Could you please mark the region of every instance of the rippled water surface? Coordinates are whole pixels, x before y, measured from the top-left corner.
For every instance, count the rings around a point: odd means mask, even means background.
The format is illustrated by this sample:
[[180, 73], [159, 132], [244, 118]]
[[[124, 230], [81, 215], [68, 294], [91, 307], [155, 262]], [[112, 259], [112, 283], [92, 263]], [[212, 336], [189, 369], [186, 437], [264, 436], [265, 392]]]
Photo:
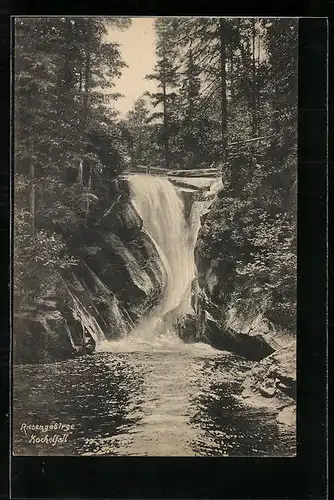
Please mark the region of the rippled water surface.
[[[14, 372], [13, 450], [16, 455], [131, 455], [174, 456], [286, 456], [294, 454], [294, 437], [277, 425], [274, 413], [265, 408], [250, 409], [236, 397], [240, 391], [240, 381], [250, 367], [249, 363], [231, 354], [218, 351], [202, 344], [174, 345], [125, 344], [115, 342], [110, 345], [109, 352], [99, 352], [94, 355], [52, 364], [16, 366]], [[22, 423], [48, 425], [54, 422], [75, 425], [68, 435], [66, 441], [54, 444], [30, 442], [32, 431], [23, 434]], [[35, 436], [55, 435], [55, 431], [45, 433], [38, 431]]]

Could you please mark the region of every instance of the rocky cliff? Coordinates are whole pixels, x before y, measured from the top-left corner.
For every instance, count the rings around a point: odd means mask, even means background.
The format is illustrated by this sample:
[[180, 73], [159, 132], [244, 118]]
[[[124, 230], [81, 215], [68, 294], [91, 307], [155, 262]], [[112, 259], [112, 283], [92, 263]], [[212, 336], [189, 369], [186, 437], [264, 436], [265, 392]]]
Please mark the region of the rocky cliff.
[[241, 396], [249, 404], [253, 406], [264, 406], [272, 408], [277, 411], [277, 422], [283, 425], [292, 426], [296, 424], [296, 342], [292, 341], [291, 343], [267, 357], [258, 363], [256, 363], [246, 377], [243, 383], [243, 391]]
[[[202, 217], [195, 250], [195, 258], [197, 270], [197, 281], [194, 295], [195, 318], [187, 318], [187, 322], [197, 334], [197, 339], [208, 342], [217, 348], [233, 352], [255, 362], [250, 372], [246, 374], [242, 387], [242, 400], [252, 406], [268, 406], [277, 412], [277, 420], [281, 425], [294, 426], [296, 419], [296, 345], [294, 325], [285, 319], [290, 314], [273, 314], [273, 308], [280, 299], [278, 294], [271, 291], [277, 286], [273, 281], [277, 275], [263, 272], [261, 266], [255, 267], [255, 278], [249, 270], [252, 262], [261, 263], [262, 254], [269, 253], [262, 241], [257, 248], [253, 243], [251, 230], [246, 225], [254, 223], [255, 215], [248, 219], [247, 204], [228, 196], [225, 190], [221, 188], [208, 210]], [[289, 280], [294, 280], [282, 265], [282, 274], [288, 284], [287, 289], [289, 293], [295, 291]], [[189, 340], [186, 333], [187, 328], [181, 328], [181, 333]], [[289, 304], [290, 297], [286, 293], [285, 304]], [[279, 284], [284, 292], [283, 285]]]
[[[217, 348], [231, 351], [255, 361], [258, 361], [288, 344], [293, 339], [293, 331], [285, 325], [273, 321], [270, 314], [269, 295], [267, 291], [270, 286], [263, 277], [260, 285], [246, 272], [242, 275], [237, 268], [241, 261], [245, 267], [251, 262], [254, 249], [242, 233], [246, 233], [245, 222], [240, 216], [234, 199], [226, 199], [226, 192], [221, 188], [209, 209], [201, 218], [201, 227], [199, 231], [195, 251], [195, 258], [197, 270], [197, 315], [200, 319], [202, 335]], [[261, 269], [258, 274], [261, 281]]]
[[131, 202], [129, 189], [125, 180], [115, 181], [114, 196], [110, 207], [100, 205], [86, 227], [80, 226], [71, 235], [63, 228], [69, 252], [77, 261], [76, 266], [51, 279], [49, 291], [46, 296], [30, 309], [14, 314], [14, 362], [50, 362], [57, 359], [65, 359], [84, 351], [85, 337], [91, 337], [96, 342], [106, 339], [115, 339], [123, 336], [137, 323], [144, 313], [151, 309], [160, 299], [164, 289], [166, 271], [158, 256], [156, 247], [143, 227], [141, 219]]

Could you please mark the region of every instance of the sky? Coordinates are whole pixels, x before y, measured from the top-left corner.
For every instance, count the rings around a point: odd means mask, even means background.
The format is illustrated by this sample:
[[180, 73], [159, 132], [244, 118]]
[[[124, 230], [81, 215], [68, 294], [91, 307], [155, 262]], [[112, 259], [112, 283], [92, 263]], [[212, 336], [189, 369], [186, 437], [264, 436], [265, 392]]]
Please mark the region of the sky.
[[[156, 63], [156, 55], [155, 51], [156, 37], [154, 26], [155, 17], [136, 17], [131, 19], [131, 27], [122, 31], [110, 27], [106, 39], [107, 42], [116, 42], [120, 44], [120, 49], [122, 56], [128, 67], [122, 69], [122, 77], [114, 81], [115, 85], [111, 91], [125, 95], [112, 103], [120, 113], [120, 118], [125, 117], [126, 113], [132, 108], [135, 101], [146, 91], [152, 92], [157, 91], [155, 81], [144, 80], [147, 74], [151, 73]], [[260, 56], [261, 60], [265, 55], [262, 48], [260, 48]]]
[[115, 85], [111, 91], [118, 92], [125, 96], [114, 103], [123, 117], [132, 108], [134, 101], [142, 95], [146, 91], [156, 91], [155, 83], [151, 81], [145, 80], [145, 76], [152, 72], [153, 68], [156, 63], [155, 48], [155, 32], [153, 23], [155, 18], [146, 18], [132, 18], [132, 22], [131, 27], [123, 31], [110, 29], [106, 39], [107, 42], [115, 42], [119, 43], [122, 56], [128, 67], [123, 69], [121, 78], [114, 81]]

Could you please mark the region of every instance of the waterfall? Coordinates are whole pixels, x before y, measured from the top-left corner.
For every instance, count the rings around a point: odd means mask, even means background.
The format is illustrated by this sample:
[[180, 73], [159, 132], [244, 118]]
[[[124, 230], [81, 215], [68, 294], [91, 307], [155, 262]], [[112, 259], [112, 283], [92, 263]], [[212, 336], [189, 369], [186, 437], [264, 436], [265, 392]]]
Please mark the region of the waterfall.
[[137, 340], [151, 341], [158, 336], [175, 336], [172, 328], [179, 317], [193, 311], [190, 304], [191, 294], [191, 285], [195, 277], [194, 247], [199, 226], [200, 208], [196, 203], [187, 222], [184, 213], [184, 204], [175, 187], [167, 178], [145, 175], [131, 175], [128, 179], [130, 186], [133, 204], [143, 220], [144, 229], [156, 246], [159, 256], [166, 270], [167, 280], [164, 293], [161, 301], [141, 323], [131, 332], [130, 337]]

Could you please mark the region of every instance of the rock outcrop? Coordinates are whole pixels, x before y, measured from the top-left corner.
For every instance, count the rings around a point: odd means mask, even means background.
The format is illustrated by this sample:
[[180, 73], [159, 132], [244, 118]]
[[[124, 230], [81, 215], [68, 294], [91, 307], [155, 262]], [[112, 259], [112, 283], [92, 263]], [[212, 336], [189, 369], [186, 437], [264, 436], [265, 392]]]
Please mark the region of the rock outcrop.
[[121, 182], [115, 182], [112, 202], [110, 207], [101, 206], [99, 211], [86, 227], [78, 227], [74, 234], [69, 234], [64, 230], [69, 253], [75, 257], [77, 265], [68, 270], [64, 271], [55, 293], [51, 291], [48, 297], [44, 297], [43, 304], [37, 304], [29, 311], [22, 311], [14, 316], [14, 344], [15, 362], [49, 362], [93, 352], [95, 344], [106, 339], [115, 339], [123, 336], [161, 299], [166, 281], [166, 271], [160, 259], [153, 241], [145, 230], [141, 219], [130, 199], [130, 191], [124, 178]]
[[[71, 338], [76, 339], [77, 346], [81, 346], [80, 330], [78, 331], [76, 323], [70, 324], [67, 321], [57, 308], [55, 303], [52, 309], [47, 310], [38, 309], [38, 311], [26, 311], [19, 314], [14, 314], [13, 321], [14, 334], [13, 337], [13, 357], [14, 363], [48, 363], [57, 360], [70, 358], [74, 353], [74, 345], [71, 341]], [[68, 328], [71, 328], [72, 338], [67, 334]]]
[[255, 364], [246, 377], [242, 385], [243, 389], [241, 397], [246, 400], [248, 404], [255, 406], [266, 406], [276, 410], [278, 423], [285, 425], [295, 425], [296, 421], [296, 342], [292, 341], [291, 343]]
[[[197, 306], [196, 314], [200, 318], [202, 337], [216, 348], [230, 351], [254, 361], [258, 361], [287, 345], [292, 339], [291, 331], [269, 320], [266, 314], [267, 305], [263, 295], [249, 297], [247, 292], [251, 284], [244, 277], [244, 289], [242, 285], [242, 281], [236, 273], [236, 263], [239, 251], [245, 259], [245, 253], [250, 252], [244, 240], [238, 247], [237, 234], [231, 235], [230, 224], [226, 225], [224, 218], [229, 215], [221, 209], [221, 200], [225, 197], [224, 190], [219, 189], [209, 208], [201, 217], [201, 227], [199, 231], [195, 251], [195, 259], [197, 271], [198, 295], [196, 300]], [[239, 222], [233, 221], [236, 227]]]

